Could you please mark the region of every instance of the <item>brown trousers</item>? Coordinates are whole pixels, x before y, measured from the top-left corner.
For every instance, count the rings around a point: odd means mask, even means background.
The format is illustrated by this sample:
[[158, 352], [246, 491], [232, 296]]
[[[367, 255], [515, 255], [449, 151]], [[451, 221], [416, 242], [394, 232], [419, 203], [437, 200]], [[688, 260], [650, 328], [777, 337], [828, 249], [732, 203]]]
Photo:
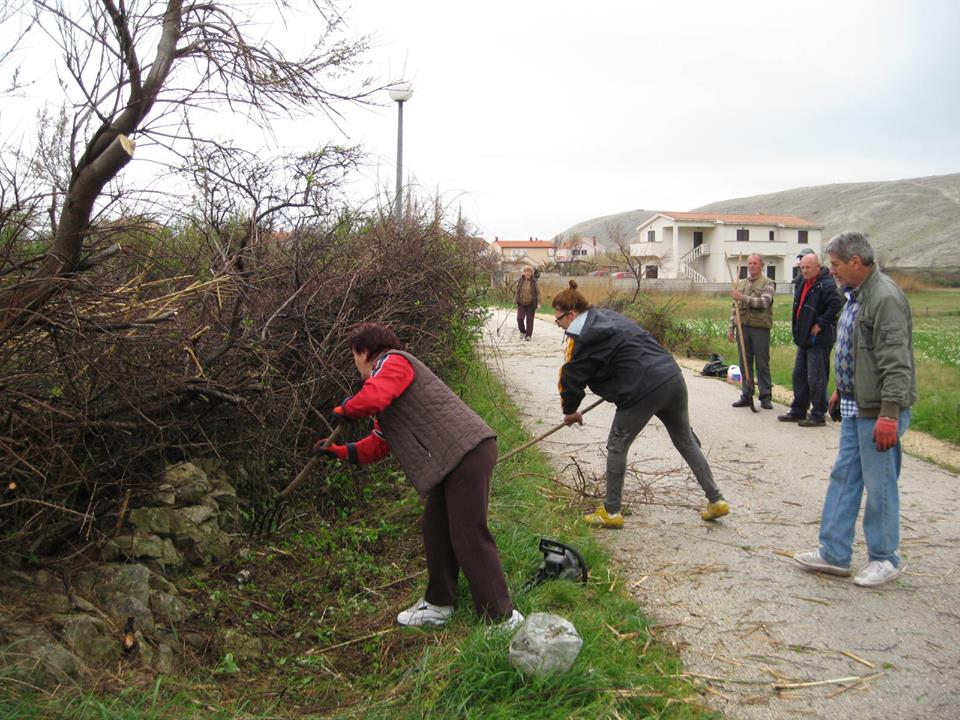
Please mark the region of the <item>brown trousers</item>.
[[429, 578], [424, 598], [432, 604], [444, 606], [453, 605], [456, 598], [458, 577], [461, 568], [468, 582], [478, 616], [499, 619], [509, 618], [513, 609], [496, 544], [487, 526], [489, 486], [497, 455], [496, 439], [489, 438], [465, 455], [460, 462], [427, 496], [422, 522], [422, 532]]

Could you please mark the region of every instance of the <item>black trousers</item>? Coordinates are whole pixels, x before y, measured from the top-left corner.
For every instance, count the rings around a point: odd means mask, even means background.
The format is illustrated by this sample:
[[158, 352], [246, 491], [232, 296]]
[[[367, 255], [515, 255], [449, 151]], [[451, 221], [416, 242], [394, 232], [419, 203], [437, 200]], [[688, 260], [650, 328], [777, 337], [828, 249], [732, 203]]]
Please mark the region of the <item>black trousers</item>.
[[527, 305], [518, 304], [517, 309], [517, 322], [520, 333], [526, 337], [532, 336], [535, 311], [537, 307], [533, 304]]
[[[744, 326], [742, 331], [747, 358], [740, 354], [740, 363], [742, 379], [741, 391], [743, 397], [748, 398], [754, 394], [754, 386], [758, 387], [760, 400], [771, 399], [772, 395], [772, 382], [770, 368], [770, 329]], [[748, 382], [748, 373], [750, 378]]]
[[422, 522], [422, 532], [429, 578], [424, 599], [432, 604], [444, 606], [453, 605], [456, 599], [458, 578], [461, 568], [469, 585], [476, 613], [483, 618], [504, 619], [511, 615], [513, 608], [497, 547], [488, 527], [488, 501], [490, 481], [497, 457], [496, 439], [490, 437], [464, 456], [460, 463], [427, 496]]
[[829, 381], [830, 347], [798, 347], [796, 354], [792, 377], [794, 397], [791, 405], [790, 414], [797, 417], [805, 417], [809, 407], [811, 418], [823, 420], [827, 411], [827, 390]]

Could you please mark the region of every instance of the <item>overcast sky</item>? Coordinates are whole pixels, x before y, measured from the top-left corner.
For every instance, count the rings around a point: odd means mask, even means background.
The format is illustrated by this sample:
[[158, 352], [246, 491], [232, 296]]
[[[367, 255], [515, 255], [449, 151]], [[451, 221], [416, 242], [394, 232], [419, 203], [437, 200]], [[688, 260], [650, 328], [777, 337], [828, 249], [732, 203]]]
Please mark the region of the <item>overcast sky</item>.
[[[960, 0], [595, 0], [591, 3], [568, 0], [352, 0], [353, 6], [342, 5], [351, 35], [373, 35], [374, 46], [361, 73], [383, 83], [406, 77], [414, 83], [414, 96], [404, 107], [404, 176], [428, 196], [437, 195], [454, 214], [460, 208], [488, 239], [549, 238], [578, 222], [627, 210], [688, 210], [708, 202], [826, 183], [885, 180], [960, 172]], [[348, 109], [341, 125], [346, 139], [322, 118], [277, 130], [276, 141], [289, 150], [348, 140], [365, 144], [372, 160], [351, 188], [356, 199], [385, 198], [395, 184], [397, 111], [384, 91], [380, 108]], [[21, 49], [28, 71], [40, 80], [23, 94], [2, 98], [0, 121], [5, 140], [33, 129], [36, 105], [50, 86], [56, 103], [55, 70], [47, 51], [33, 39]], [[270, 40], [294, 51], [293, 32], [301, 42], [312, 41], [311, 25], [269, 27]], [[231, 134], [245, 131], [218, 115], [217, 130]]]
[[[823, 183], [883, 180], [960, 172], [960, 3], [956, 0], [807, 0], [789, 3], [766, 0], [546, 1], [357, 0], [347, 14], [352, 30], [376, 35], [370, 70], [383, 79], [404, 75], [414, 83], [414, 96], [404, 107], [404, 176], [468, 215], [488, 238], [548, 238], [575, 223], [606, 214], [636, 209], [686, 210], [713, 201]], [[374, 153], [376, 165], [366, 176], [393, 188], [396, 147], [396, 105], [351, 116], [350, 131]]]

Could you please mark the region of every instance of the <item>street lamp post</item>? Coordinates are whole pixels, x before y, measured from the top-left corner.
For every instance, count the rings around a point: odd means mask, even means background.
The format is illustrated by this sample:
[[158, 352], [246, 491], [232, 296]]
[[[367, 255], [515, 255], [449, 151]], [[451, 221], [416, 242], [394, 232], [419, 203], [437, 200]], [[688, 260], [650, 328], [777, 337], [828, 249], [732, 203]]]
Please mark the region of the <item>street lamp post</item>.
[[396, 192], [395, 205], [395, 216], [398, 226], [402, 220], [402, 149], [403, 127], [403, 104], [412, 97], [413, 92], [412, 83], [408, 81], [395, 83], [388, 91], [390, 96], [398, 105], [398, 125], [397, 158]]

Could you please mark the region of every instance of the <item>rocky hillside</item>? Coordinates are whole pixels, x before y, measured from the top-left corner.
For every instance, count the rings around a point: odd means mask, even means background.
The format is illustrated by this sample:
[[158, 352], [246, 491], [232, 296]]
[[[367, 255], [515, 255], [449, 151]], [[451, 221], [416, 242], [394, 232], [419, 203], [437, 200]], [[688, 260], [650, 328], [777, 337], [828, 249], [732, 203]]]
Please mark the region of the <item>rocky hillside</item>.
[[654, 211], [639, 209], [599, 217], [581, 222], [559, 233], [566, 239], [576, 235], [587, 237], [596, 236], [599, 245], [609, 249], [615, 248], [618, 236], [629, 242], [635, 235], [636, 227], [654, 215]]
[[[694, 208], [693, 211], [739, 212], [795, 215], [822, 224], [824, 240], [845, 229], [857, 229], [868, 233], [884, 264], [889, 268], [915, 269], [924, 268], [960, 268], [960, 173], [956, 174], [890, 181], [836, 184], [798, 188], [770, 194], [725, 200]], [[566, 237], [576, 231], [588, 236], [596, 234], [599, 242], [612, 246], [608, 227], [628, 227], [628, 237], [632, 235], [636, 226], [653, 213], [648, 211], [631, 211], [588, 220], [563, 232]]]

